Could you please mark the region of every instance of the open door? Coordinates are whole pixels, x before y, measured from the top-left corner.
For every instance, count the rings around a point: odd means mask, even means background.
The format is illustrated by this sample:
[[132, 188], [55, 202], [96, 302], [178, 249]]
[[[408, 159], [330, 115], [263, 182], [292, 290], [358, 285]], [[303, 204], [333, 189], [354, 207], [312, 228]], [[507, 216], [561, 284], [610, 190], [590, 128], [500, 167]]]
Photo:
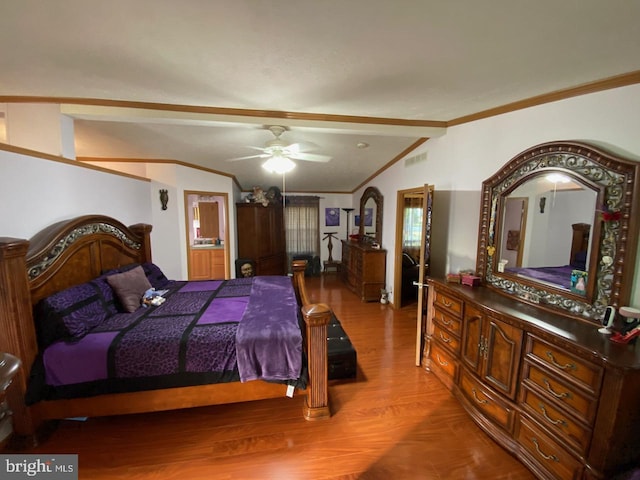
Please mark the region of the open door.
[[[394, 292], [393, 300], [394, 308], [417, 305], [418, 326], [417, 326], [419, 337], [422, 337], [423, 322], [423, 314], [426, 314], [426, 290], [423, 286], [425, 278], [429, 273], [431, 238], [431, 225], [434, 186], [425, 185], [423, 186], [397, 192], [396, 231], [395, 251]], [[418, 350], [422, 350], [421, 344], [417, 346]]]
[[416, 366], [420, 366], [421, 354], [423, 348], [424, 336], [423, 331], [426, 324], [427, 306], [428, 304], [426, 296], [428, 293], [427, 287], [424, 281], [426, 276], [429, 274], [431, 239], [432, 218], [433, 206], [433, 194], [434, 190], [432, 185], [425, 185], [423, 193], [425, 201], [422, 229], [420, 255], [420, 262], [419, 279], [417, 283], [418, 289], [417, 321], [416, 358]]

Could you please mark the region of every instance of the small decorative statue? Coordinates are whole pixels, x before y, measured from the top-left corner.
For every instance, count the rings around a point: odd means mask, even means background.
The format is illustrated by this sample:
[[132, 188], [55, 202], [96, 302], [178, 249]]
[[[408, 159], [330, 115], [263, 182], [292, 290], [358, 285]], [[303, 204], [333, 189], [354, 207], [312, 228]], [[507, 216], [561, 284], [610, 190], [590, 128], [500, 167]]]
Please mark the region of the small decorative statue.
[[161, 208], [163, 210], [167, 210], [168, 196], [168, 190], [166, 189], [160, 189], [159, 194], [160, 194]]
[[387, 304], [388, 302], [388, 297], [389, 293], [384, 289], [381, 289], [381, 294], [380, 303], [383, 304]]
[[265, 194], [265, 193], [262, 188], [258, 186], [254, 186], [253, 188], [252, 201], [256, 203], [260, 203], [265, 207], [269, 204], [269, 200]]

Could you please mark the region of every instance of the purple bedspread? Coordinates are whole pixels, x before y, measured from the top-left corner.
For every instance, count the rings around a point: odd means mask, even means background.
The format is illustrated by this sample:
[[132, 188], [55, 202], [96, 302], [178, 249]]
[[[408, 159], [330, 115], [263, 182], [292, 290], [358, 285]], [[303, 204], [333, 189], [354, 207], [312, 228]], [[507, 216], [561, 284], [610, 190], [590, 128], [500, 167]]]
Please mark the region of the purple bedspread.
[[301, 369], [302, 349], [302, 338], [297, 321], [286, 321], [282, 319], [297, 319], [297, 302], [290, 278], [286, 277], [256, 277], [253, 284], [250, 300], [236, 335], [237, 361], [241, 382], [257, 379], [272, 380], [285, 380], [299, 377]]
[[559, 286], [566, 289], [570, 289], [571, 285], [571, 273], [574, 268], [570, 265], [564, 265], [566, 266], [548, 267], [514, 268], [507, 268], [505, 271], [544, 282]]
[[166, 295], [167, 301], [158, 307], [142, 308], [131, 314], [115, 314], [77, 342], [54, 342], [43, 354], [46, 384], [56, 387], [113, 380], [131, 380], [143, 382], [154, 379], [153, 385], [163, 388], [155, 379], [168, 377], [171, 385], [182, 385], [182, 377], [187, 378], [186, 384], [193, 383], [193, 378], [207, 378], [209, 373], [239, 372], [241, 381], [258, 379], [286, 381], [299, 379], [302, 367], [302, 337], [298, 320], [298, 307], [290, 277], [273, 276], [221, 281], [174, 282]]

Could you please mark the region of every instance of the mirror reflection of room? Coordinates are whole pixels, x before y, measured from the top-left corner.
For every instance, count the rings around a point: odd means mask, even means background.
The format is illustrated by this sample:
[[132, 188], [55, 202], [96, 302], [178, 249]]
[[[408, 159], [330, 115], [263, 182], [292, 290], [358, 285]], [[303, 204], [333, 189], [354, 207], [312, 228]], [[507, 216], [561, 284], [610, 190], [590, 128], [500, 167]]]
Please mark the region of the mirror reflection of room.
[[[498, 271], [513, 274], [579, 294], [585, 294], [585, 288], [579, 288], [585, 284], [589, 263], [591, 226], [596, 215], [597, 192], [584, 186], [569, 176], [555, 173], [535, 177], [525, 182], [512, 191], [504, 200], [501, 224], [501, 240], [499, 244]], [[584, 272], [582, 276], [575, 276], [574, 271]]]

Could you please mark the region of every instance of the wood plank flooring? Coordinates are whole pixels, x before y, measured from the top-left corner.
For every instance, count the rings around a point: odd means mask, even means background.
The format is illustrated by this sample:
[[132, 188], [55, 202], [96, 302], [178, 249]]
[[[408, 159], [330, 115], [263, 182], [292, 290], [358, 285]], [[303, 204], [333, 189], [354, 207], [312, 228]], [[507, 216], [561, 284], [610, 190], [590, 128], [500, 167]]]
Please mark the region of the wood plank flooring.
[[307, 279], [309, 293], [314, 301], [327, 303], [333, 308], [357, 350], [359, 367], [356, 380], [332, 380], [330, 387], [332, 418], [325, 421], [308, 422], [302, 418], [302, 396], [241, 404], [199, 408], [168, 412], [90, 419], [84, 422], [64, 421], [46, 442], [28, 453], [77, 453], [79, 457], [79, 478], [95, 480], [110, 479], [170, 480], [227, 479], [293, 480], [384, 479], [455, 479], [530, 480], [534, 476], [506, 451], [497, 445], [476, 426], [454, 398], [433, 375], [414, 365], [416, 306], [397, 309], [377, 303], [362, 303], [342, 285], [335, 274]]

